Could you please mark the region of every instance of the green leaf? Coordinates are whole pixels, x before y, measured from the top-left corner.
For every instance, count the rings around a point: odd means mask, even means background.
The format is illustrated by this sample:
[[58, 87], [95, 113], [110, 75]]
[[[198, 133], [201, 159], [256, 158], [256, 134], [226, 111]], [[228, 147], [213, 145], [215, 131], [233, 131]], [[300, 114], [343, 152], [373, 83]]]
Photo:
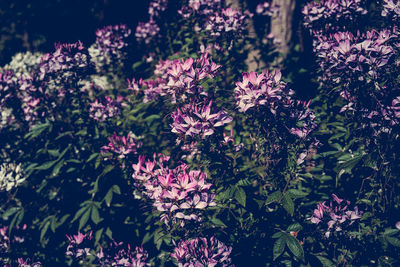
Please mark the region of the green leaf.
[[246, 206], [246, 194], [243, 188], [239, 187], [236, 190], [235, 194], [235, 198], [239, 203], [240, 204], [244, 207]]
[[32, 140], [34, 138], [38, 136], [44, 131], [50, 127], [51, 125], [51, 124], [47, 122], [45, 123], [36, 125], [32, 128], [30, 132], [25, 135], [25, 138], [28, 138], [28, 140]]
[[151, 240], [152, 236], [153, 238], [153, 233], [151, 233], [147, 232], [143, 238], [142, 243], [142, 245], [146, 243], [150, 240]]
[[106, 234], [111, 240], [112, 238], [112, 232], [110, 228], [108, 226], [106, 230]]
[[95, 158], [100, 154], [98, 153], [93, 153], [87, 160], [86, 162], [88, 163], [89, 162]]
[[21, 209], [20, 207], [12, 207], [6, 211], [2, 214], [2, 219], [4, 220], [8, 220], [8, 216], [9, 217]]
[[101, 237], [104, 230], [104, 228], [100, 228], [102, 229], [97, 230], [95, 236], [95, 243], [98, 243], [99, 242]]
[[400, 240], [397, 238], [389, 236], [385, 236], [385, 239], [392, 245], [398, 247], [400, 247]]
[[286, 211], [292, 216], [293, 216], [294, 212], [294, 203], [290, 196], [287, 194], [286, 193], [283, 197], [282, 202], [282, 204]]
[[289, 234], [285, 236], [287, 237], [286, 244], [291, 252], [292, 252], [294, 256], [302, 260], [304, 260], [304, 252], [303, 248], [300, 243], [296, 238]]
[[98, 209], [94, 206], [92, 206], [91, 213], [91, 220], [96, 224], [97, 224], [103, 220], [100, 217]]
[[213, 217], [215, 218], [212, 218], [210, 219], [213, 224], [218, 227], [227, 227], [220, 219]]
[[50, 220], [48, 220], [44, 225], [44, 226], [41, 231], [40, 236], [40, 240], [42, 241], [50, 225]]
[[81, 230], [83, 226], [85, 226], [89, 218], [90, 214], [90, 209], [87, 209], [83, 215], [81, 217], [79, 223], [79, 228], [77, 229]]
[[323, 267], [334, 267], [335, 265], [328, 259], [322, 256], [317, 256], [316, 254], [316, 256], [321, 263]]
[[107, 206], [110, 207], [110, 206], [112, 199], [113, 195], [113, 191], [111, 187], [106, 194], [104, 198], [105, 201]]
[[58, 158], [57, 160], [47, 162], [35, 168], [37, 170], [46, 170], [50, 168], [56, 163], [58, 162]]
[[273, 260], [275, 260], [283, 253], [285, 246], [286, 241], [286, 237], [284, 236], [282, 236], [282, 237], [276, 240], [273, 247]]
[[289, 232], [296, 232], [301, 230], [302, 228], [302, 227], [299, 223], [296, 223], [292, 224], [288, 227], [286, 231]]
[[280, 191], [276, 191], [274, 192], [269, 195], [268, 196], [266, 202], [266, 204], [270, 204], [270, 203], [279, 201], [281, 198], [282, 197], [282, 193]]
[[77, 211], [72, 221], [70, 222], [72, 222], [76, 221], [80, 216], [81, 218], [81, 216], [88, 208], [88, 206], [85, 206], [83, 207]]
[[288, 193], [293, 199], [304, 197], [308, 195], [308, 193], [302, 191], [297, 189], [290, 189], [289, 188]]
[[112, 191], [117, 194], [120, 195], [121, 194], [120, 187], [117, 185], [113, 185], [112, 187]]

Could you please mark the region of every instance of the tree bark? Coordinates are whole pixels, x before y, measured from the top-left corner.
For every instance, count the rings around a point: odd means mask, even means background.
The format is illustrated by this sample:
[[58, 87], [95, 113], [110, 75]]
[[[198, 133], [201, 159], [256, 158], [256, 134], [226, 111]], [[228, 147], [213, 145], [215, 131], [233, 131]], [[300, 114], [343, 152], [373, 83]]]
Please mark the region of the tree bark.
[[283, 57], [286, 57], [290, 50], [292, 37], [293, 33], [292, 25], [295, 6], [295, 0], [273, 0], [273, 5], [279, 5], [280, 7], [278, 14], [271, 17], [271, 25], [270, 32], [274, 35], [275, 39], [281, 41], [277, 46], [277, 50], [281, 53]]
[[[248, 44], [245, 48], [249, 51], [248, 54], [246, 61], [245, 60], [249, 72], [253, 71], [257, 71], [258, 69], [262, 69], [266, 66], [265, 62], [261, 59], [261, 54], [259, 49], [255, 48], [252, 44]], [[248, 37], [252, 39], [257, 39], [257, 35], [254, 27], [254, 23], [253, 19], [250, 18], [247, 24]], [[239, 9], [240, 11], [241, 7], [240, 0], [225, 0], [226, 4], [231, 6], [232, 8]]]

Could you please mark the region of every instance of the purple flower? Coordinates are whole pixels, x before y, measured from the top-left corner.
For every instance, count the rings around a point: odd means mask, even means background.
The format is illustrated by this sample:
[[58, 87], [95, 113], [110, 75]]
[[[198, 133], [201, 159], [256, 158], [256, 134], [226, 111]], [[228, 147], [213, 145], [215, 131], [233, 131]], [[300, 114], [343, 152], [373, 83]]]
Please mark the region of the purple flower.
[[197, 136], [203, 139], [213, 134], [215, 130], [215, 127], [219, 127], [229, 123], [232, 121], [232, 117], [228, 116], [226, 112], [222, 111], [219, 111], [215, 113], [212, 113], [212, 100], [203, 104], [197, 104], [191, 103], [179, 108], [171, 115], [173, 122], [171, 125], [172, 129], [171, 131], [178, 134], [180, 139], [184, 139], [184, 136], [189, 136], [193, 138]]
[[177, 262], [179, 267], [204, 266], [211, 266], [209, 267], [218, 266], [235, 266], [231, 264], [230, 254], [232, 250], [232, 247], [228, 247], [220, 241], [213, 236], [210, 239], [198, 237], [190, 240], [182, 240], [175, 246], [174, 251], [171, 255]]
[[215, 195], [209, 192], [212, 184], [206, 182], [207, 176], [205, 173], [195, 170], [189, 171], [187, 164], [182, 164], [171, 170], [166, 164], [170, 158], [160, 154], [157, 159], [155, 154], [153, 160], [145, 161], [145, 156], [139, 156], [139, 160], [137, 164], [133, 164], [134, 174], [132, 176], [136, 183], [136, 187], [141, 191], [143, 195], [147, 197], [153, 201], [153, 205], [161, 214], [160, 220], [167, 225], [178, 223], [183, 227], [186, 221], [192, 220], [197, 221], [201, 221], [201, 211], [207, 207], [217, 205], [213, 200]]
[[99, 100], [94, 101], [96, 102], [90, 103], [90, 108], [89, 112], [91, 118], [97, 121], [103, 122], [110, 118], [114, 117], [120, 114], [121, 110], [124, 105], [123, 102], [122, 104], [123, 98], [118, 96], [115, 100], [110, 98], [111, 97], [107, 96], [103, 99]]
[[104, 154], [111, 151], [117, 154], [119, 154], [118, 158], [125, 158], [125, 156], [131, 153], [137, 154], [135, 153], [137, 153], [136, 149], [141, 146], [141, 143], [139, 143], [135, 140], [135, 136], [131, 133], [127, 133], [129, 134], [125, 138], [125, 136], [120, 137], [115, 134], [113, 134], [113, 136], [108, 138], [110, 142], [107, 146], [103, 146], [101, 149], [102, 154]]
[[353, 210], [349, 210], [348, 206], [351, 202], [341, 199], [334, 194], [332, 194], [333, 202], [331, 201], [329, 206], [326, 205], [325, 202], [321, 203], [318, 203], [317, 207], [314, 211], [312, 216], [308, 219], [313, 223], [318, 224], [322, 223], [327, 224], [320, 227], [324, 233], [324, 237], [329, 238], [334, 232], [341, 232], [345, 230], [357, 220], [359, 220], [362, 216], [362, 212], [359, 211], [357, 206]]
[[279, 5], [274, 5], [270, 2], [265, 2], [257, 5], [256, 9], [256, 13], [259, 15], [266, 16], [270, 16], [277, 15], [279, 12]]
[[166, 10], [168, 4], [168, 0], [154, 0], [150, 2], [148, 11], [151, 20], [155, 19], [160, 16], [160, 13]]
[[160, 29], [154, 20], [150, 20], [150, 21], [146, 23], [140, 22], [138, 24], [135, 35], [138, 42], [141, 43], [145, 43], [146, 45], [153, 41], [153, 39], [157, 36], [158, 36]]
[[209, 31], [211, 36], [219, 36], [227, 34], [238, 35], [242, 34], [245, 30], [245, 25], [246, 19], [252, 16], [252, 14], [248, 12], [247, 13], [243, 13], [235, 9], [230, 8], [223, 9], [219, 12], [216, 12], [208, 17], [208, 21], [206, 25], [206, 31]]
[[340, 30], [344, 30], [346, 26], [350, 24], [349, 22], [355, 19], [357, 16], [366, 14], [367, 10], [362, 7], [364, 0], [322, 0], [318, 2], [313, 1], [305, 5], [302, 12], [304, 16], [304, 26], [309, 29], [314, 31], [314, 33], [323, 33], [332, 32]]
[[236, 82], [236, 88], [234, 89], [236, 102], [238, 108], [240, 112], [245, 112], [253, 107], [265, 105], [270, 109], [271, 113], [276, 114], [277, 102], [278, 102], [292, 94], [292, 91], [287, 89], [287, 84], [281, 80], [281, 75], [280, 71], [276, 71], [272, 72], [262, 72], [260, 75], [255, 72], [247, 73], [243, 73], [243, 77], [242, 81]]
[[390, 16], [394, 18], [400, 18], [400, 1], [398, 0], [383, 0], [383, 9], [381, 13], [382, 16]]

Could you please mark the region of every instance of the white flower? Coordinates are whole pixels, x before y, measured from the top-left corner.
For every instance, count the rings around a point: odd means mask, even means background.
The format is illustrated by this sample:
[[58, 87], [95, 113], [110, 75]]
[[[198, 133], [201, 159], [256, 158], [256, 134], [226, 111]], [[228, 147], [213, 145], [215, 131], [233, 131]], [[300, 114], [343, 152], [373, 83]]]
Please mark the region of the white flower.
[[5, 191], [3, 190], [9, 191], [14, 188], [18, 186], [25, 181], [26, 178], [24, 177], [23, 172], [21, 168], [21, 164], [9, 163], [4, 163], [0, 165], [0, 191]]

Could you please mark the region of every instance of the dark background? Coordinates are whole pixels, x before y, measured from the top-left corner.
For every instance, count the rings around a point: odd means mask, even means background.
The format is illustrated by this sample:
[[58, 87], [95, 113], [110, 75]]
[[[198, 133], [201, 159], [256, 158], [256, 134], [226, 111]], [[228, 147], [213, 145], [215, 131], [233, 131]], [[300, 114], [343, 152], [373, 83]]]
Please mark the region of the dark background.
[[40, 51], [49, 52], [53, 50], [54, 43], [59, 42], [66, 43], [81, 40], [88, 47], [95, 41], [95, 29], [108, 25], [112, 25], [122, 23], [126, 24], [134, 31], [139, 21], [148, 21], [149, 17], [147, 11], [150, 0], [35, 0], [31, 1], [27, 0], [0, 0], [0, 66], [7, 64], [15, 53], [25, 51]]

